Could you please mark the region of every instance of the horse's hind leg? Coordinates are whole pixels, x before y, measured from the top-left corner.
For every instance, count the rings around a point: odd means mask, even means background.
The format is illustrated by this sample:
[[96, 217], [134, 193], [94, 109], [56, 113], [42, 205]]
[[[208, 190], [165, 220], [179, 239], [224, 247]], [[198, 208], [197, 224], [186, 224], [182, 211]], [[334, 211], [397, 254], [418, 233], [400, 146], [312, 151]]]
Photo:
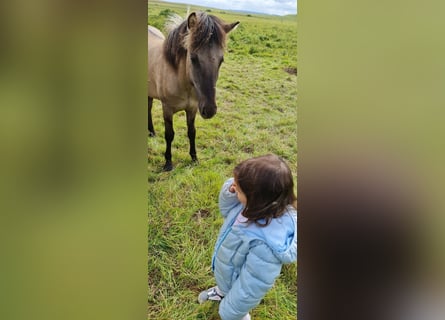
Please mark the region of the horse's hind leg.
[[155, 136], [155, 133], [153, 125], [152, 116], [152, 109], [153, 99], [152, 97], [148, 97], [148, 124], [149, 136], [151, 136], [151, 137]]
[[192, 161], [198, 161], [196, 151], [195, 142], [196, 132], [195, 125], [196, 109], [194, 110], [187, 110], [186, 112], [188, 135], [190, 145], [190, 149], [189, 153], [192, 159]]
[[173, 127], [173, 115], [164, 113], [165, 138], [166, 142], [166, 150], [164, 155], [165, 157], [165, 164], [163, 168], [164, 171], [171, 171], [173, 168], [172, 162], [171, 147], [174, 136], [175, 135]]

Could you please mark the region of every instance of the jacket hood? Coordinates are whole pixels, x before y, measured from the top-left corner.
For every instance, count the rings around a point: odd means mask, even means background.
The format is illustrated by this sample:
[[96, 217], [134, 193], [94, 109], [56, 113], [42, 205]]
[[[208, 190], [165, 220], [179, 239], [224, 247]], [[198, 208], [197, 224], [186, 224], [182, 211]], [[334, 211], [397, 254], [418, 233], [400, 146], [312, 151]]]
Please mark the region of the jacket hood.
[[261, 227], [253, 223], [252, 223], [245, 227], [245, 232], [250, 235], [265, 242], [269, 246], [276, 257], [283, 263], [291, 263], [297, 261], [297, 211], [289, 205], [284, 215], [278, 218], [273, 218], [269, 225], [265, 227]]

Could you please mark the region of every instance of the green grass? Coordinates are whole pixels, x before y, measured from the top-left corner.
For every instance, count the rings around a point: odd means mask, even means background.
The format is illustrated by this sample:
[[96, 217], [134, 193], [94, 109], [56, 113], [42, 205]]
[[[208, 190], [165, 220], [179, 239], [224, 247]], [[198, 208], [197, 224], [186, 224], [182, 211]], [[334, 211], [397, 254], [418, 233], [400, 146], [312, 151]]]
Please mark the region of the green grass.
[[[205, 121], [198, 115], [196, 119], [198, 164], [192, 163], [188, 153], [189, 147], [186, 129], [185, 113], [181, 112], [174, 116], [175, 138], [172, 149], [174, 170], [170, 172], [162, 172], [165, 146], [161, 104], [155, 100], [153, 110], [154, 125], [158, 136], [148, 139], [148, 249], [148, 319], [219, 319], [216, 303], [197, 304], [197, 296], [199, 292], [215, 284], [210, 268], [211, 257], [217, 234], [222, 222], [218, 209], [217, 199], [220, 188], [225, 179], [230, 177], [234, 166], [241, 161], [250, 157], [273, 152], [285, 158], [295, 175], [297, 167], [297, 77], [284, 69], [297, 67], [296, 35], [296, 16], [281, 17], [234, 13], [224, 10], [200, 8], [221, 18], [226, 22], [241, 21], [239, 27], [230, 34], [227, 50], [217, 85], [218, 114], [213, 118]], [[296, 264], [283, 266], [282, 273], [274, 287], [251, 313], [253, 319], [296, 319]], [[185, 17], [187, 6], [149, 0], [148, 21], [166, 21], [160, 13], [168, 9]], [[192, 6], [192, 11], [199, 8]]]

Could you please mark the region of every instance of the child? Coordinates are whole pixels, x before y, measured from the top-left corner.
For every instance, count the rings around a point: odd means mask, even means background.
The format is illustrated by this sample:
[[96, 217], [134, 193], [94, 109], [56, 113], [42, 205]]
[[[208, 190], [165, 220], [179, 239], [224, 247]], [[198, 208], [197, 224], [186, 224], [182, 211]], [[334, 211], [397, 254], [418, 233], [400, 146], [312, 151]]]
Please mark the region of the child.
[[237, 165], [233, 171], [234, 177], [227, 180], [220, 191], [219, 200], [219, 206], [224, 222], [217, 239], [212, 260], [212, 269], [214, 273], [217, 286], [200, 293], [198, 299], [200, 303], [209, 300], [220, 301], [219, 312], [222, 320], [245, 320], [250, 319], [249, 311], [258, 304], [267, 292], [273, 285], [281, 270], [282, 264], [295, 262], [297, 257], [297, 244], [296, 199], [292, 174], [286, 163], [279, 157], [275, 155], [266, 155], [246, 160]]

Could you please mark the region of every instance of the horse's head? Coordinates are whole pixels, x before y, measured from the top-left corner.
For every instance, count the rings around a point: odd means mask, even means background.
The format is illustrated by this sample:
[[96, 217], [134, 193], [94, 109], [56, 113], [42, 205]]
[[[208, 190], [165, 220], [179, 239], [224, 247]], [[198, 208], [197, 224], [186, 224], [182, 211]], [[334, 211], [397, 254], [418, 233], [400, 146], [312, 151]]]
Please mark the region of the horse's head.
[[187, 24], [188, 34], [186, 38], [187, 46], [187, 66], [189, 79], [196, 92], [198, 100], [198, 108], [202, 117], [206, 119], [213, 117], [217, 111], [216, 98], [215, 100], [216, 90], [216, 84], [218, 77], [220, 67], [224, 59], [224, 54], [226, 35], [237, 26], [239, 22], [228, 24], [224, 23], [217, 17], [203, 13], [198, 13], [192, 12], [187, 19]]

